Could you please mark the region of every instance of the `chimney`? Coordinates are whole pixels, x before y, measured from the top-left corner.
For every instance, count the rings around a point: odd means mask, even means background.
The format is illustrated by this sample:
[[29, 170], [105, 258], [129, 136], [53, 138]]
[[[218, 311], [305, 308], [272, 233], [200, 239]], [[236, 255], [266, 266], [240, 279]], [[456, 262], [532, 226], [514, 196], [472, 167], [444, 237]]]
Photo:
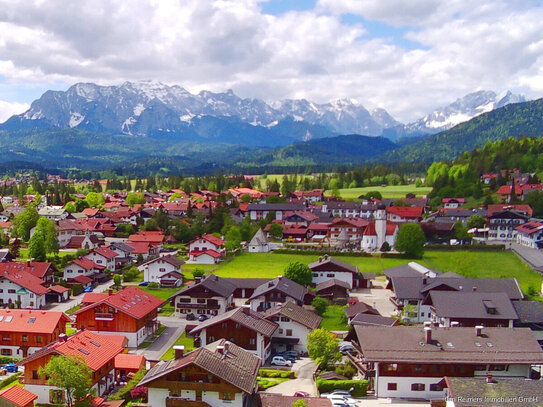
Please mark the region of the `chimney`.
[[459, 326], [459, 322], [457, 321], [451, 321], [451, 324], [450, 322], [451, 327], [457, 327]]
[[113, 290], [111, 289], [108, 290], [108, 294], [109, 296], [113, 295]]
[[482, 335], [482, 329], [485, 328], [481, 325], [477, 325], [476, 327], [475, 325], [476, 335], [477, 337], [481, 337]]
[[216, 349], [219, 354], [223, 355], [225, 354], [224, 349], [225, 351], [225, 347], [221, 345], [217, 345]]
[[185, 346], [183, 345], [176, 345], [173, 347], [175, 354], [175, 359], [179, 359], [183, 357]]
[[487, 372], [486, 378], [486, 382], [487, 384], [491, 384], [495, 383], [495, 379], [494, 381], [493, 376], [491, 372]]
[[81, 331], [85, 331], [85, 327], [83, 324], [81, 327]]
[[477, 291], [477, 287], [473, 286], [475, 287], [472, 287], [472, 291], [475, 292]]
[[424, 327], [425, 339], [426, 344], [431, 344], [432, 342], [432, 328], [430, 327]]
[[327, 260], [328, 258], [328, 254], [324, 254], [324, 260]]
[[227, 354], [229, 350], [230, 343], [229, 341], [225, 341], [224, 344], [224, 355], [228, 355]]
[[424, 286], [425, 285], [427, 284], [427, 278], [423, 278], [423, 282], [422, 280]]

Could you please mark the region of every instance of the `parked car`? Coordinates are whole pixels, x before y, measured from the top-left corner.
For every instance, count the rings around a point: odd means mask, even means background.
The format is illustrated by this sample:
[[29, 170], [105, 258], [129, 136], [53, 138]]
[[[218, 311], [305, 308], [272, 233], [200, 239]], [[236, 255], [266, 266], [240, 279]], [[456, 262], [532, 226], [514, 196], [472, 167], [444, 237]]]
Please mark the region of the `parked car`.
[[340, 353], [343, 354], [350, 353], [354, 353], [355, 351], [354, 347], [351, 344], [347, 344], [342, 346], [339, 348]]
[[288, 354], [286, 352], [280, 353], [279, 353], [273, 356], [280, 356], [287, 360], [291, 361], [293, 363], [296, 361], [296, 357], [291, 356], [293, 355]]
[[18, 366], [14, 363], [8, 363], [2, 367], [2, 369], [10, 373], [18, 372]]
[[296, 392], [295, 392], [293, 396], [296, 397], [301, 397], [305, 398], [310, 397], [309, 393], [302, 391], [298, 391]]
[[85, 287], [83, 291], [84, 293], [88, 293], [93, 291], [93, 287], [91, 286], [87, 287]]
[[298, 359], [300, 356], [298, 352], [293, 350], [289, 351], [286, 351], [282, 353], [283, 356], [294, 357], [292, 358]]
[[190, 321], [193, 321], [197, 319], [196, 315], [192, 313], [188, 313], [186, 316], [186, 319]]
[[148, 282], [143, 282], [139, 283], [139, 286], [147, 286], [151, 283], [147, 281]]
[[206, 316], [208, 315], [202, 314], [198, 317], [198, 321], [202, 322], [207, 320], [210, 317]]
[[282, 356], [275, 356], [272, 358], [271, 365], [284, 366], [288, 366], [288, 367], [292, 366], [292, 362], [291, 361], [286, 359]]
[[347, 405], [348, 406], [356, 406], [356, 401], [350, 397], [346, 397], [342, 395], [329, 394], [329, 395], [324, 397], [329, 399], [334, 407]]
[[341, 395], [347, 397], [351, 397], [351, 392], [355, 389], [353, 388], [349, 391], [341, 389], [336, 389], [329, 393], [332, 395]]

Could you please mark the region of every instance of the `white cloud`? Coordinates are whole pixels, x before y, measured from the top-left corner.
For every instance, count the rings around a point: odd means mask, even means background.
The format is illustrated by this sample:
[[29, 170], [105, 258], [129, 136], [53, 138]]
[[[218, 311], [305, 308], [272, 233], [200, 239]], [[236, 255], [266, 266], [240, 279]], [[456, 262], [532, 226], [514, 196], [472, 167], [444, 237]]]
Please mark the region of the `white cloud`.
[[[0, 75], [13, 86], [17, 84], [72, 83], [79, 81], [91, 81], [103, 84], [117, 84], [127, 80], [152, 79], [179, 84], [194, 92], [204, 89], [219, 91], [231, 88], [242, 96], [271, 100], [302, 97], [321, 102], [340, 97], [355, 97], [368, 107], [383, 106], [395, 117], [404, 121], [415, 119], [439, 105], [444, 105], [476, 89], [504, 90], [509, 88], [535, 96], [542, 91], [543, 8], [528, 2], [450, 0], [446, 6], [436, 0], [352, 0], [319, 0], [315, 10], [298, 12], [292, 11], [276, 16], [263, 14], [258, 0], [135, 0], [128, 2], [95, 1], [87, 2], [0, 0]], [[345, 12], [398, 28], [393, 35], [377, 38], [362, 24], [342, 24], [342, 16]], [[405, 31], [405, 39], [421, 44], [420, 49], [404, 49], [393, 36]], [[0, 99], [7, 99], [0, 86]]]
[[4, 123], [7, 119], [13, 115], [19, 114], [25, 112], [30, 107], [28, 104], [15, 102], [12, 103], [0, 100], [0, 123]]

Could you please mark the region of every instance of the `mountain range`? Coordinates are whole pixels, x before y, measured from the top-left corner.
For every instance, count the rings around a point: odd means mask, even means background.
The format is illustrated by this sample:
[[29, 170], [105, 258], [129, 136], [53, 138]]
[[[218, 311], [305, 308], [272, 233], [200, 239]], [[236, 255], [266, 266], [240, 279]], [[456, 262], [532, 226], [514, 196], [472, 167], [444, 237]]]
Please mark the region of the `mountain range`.
[[101, 86], [91, 83], [77, 83], [65, 91], [47, 91], [37, 100], [32, 103], [30, 109], [22, 114], [13, 116], [0, 126], [0, 130], [45, 129], [61, 129], [74, 128], [80, 130], [108, 134], [118, 134], [165, 138], [177, 141], [191, 141], [205, 143], [223, 143], [254, 146], [281, 146], [301, 141], [343, 134], [356, 134], [387, 137], [393, 140], [408, 136], [417, 136], [437, 133], [485, 112], [513, 103], [524, 102], [524, 97], [507, 92], [498, 95], [490, 91], [479, 91], [468, 95], [443, 108], [439, 108], [413, 123], [403, 124], [394, 119], [386, 110], [379, 108], [369, 111], [358, 101], [351, 99], [338, 99], [321, 105], [305, 100], [285, 100], [269, 104], [259, 99], [240, 98], [231, 90], [221, 93], [204, 91], [194, 95], [178, 85], [170, 86], [154, 81], [126, 82], [119, 86]]

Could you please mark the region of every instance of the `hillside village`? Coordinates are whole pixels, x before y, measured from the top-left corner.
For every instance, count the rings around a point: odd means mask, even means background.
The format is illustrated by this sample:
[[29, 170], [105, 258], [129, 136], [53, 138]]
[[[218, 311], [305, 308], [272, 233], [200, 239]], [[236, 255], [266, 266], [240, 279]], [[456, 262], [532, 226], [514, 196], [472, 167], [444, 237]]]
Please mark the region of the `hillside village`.
[[[417, 194], [417, 188], [400, 198], [383, 198], [377, 189], [347, 202], [337, 192], [291, 184], [289, 192], [270, 181], [267, 188], [257, 188], [254, 176], [239, 177], [223, 190], [200, 189], [188, 192], [180, 188], [159, 189], [155, 180], [133, 184], [109, 180], [73, 180], [51, 175], [44, 180], [24, 174], [2, 180], [0, 274], [0, 349], [5, 376], [0, 377], [0, 400], [7, 405], [184, 406], [353, 406], [386, 400], [436, 406], [465, 405], [452, 401], [479, 395], [514, 397], [533, 394], [532, 406], [543, 393], [540, 379], [543, 362], [543, 305], [541, 293], [543, 222], [528, 203], [529, 194], [543, 189], [536, 174], [512, 170], [481, 174], [479, 182], [493, 201], [475, 205], [463, 196], [436, 197]], [[66, 388], [49, 373], [58, 357], [87, 376], [83, 395]], [[466, 263], [467, 256], [494, 256], [503, 268], [492, 270], [494, 263], [477, 268]], [[445, 256], [442, 269], [432, 264], [427, 256]]]

